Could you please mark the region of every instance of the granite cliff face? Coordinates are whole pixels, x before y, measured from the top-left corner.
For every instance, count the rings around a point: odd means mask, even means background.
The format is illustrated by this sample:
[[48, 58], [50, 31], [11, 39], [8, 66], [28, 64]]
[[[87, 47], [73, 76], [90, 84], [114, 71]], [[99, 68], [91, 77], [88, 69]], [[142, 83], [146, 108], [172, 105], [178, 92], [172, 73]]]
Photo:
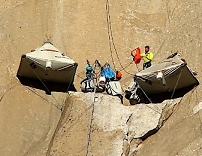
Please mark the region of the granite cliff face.
[[[202, 31], [202, 2], [198, 0], [184, 0], [180, 1], [168, 0], [144, 0], [96, 1], [82, 0], [78, 1], [62, 0], [57, 1], [51, 0], [15, 0], [9, 1], [5, 0], [0, 5], [0, 59], [1, 65], [0, 82], [0, 129], [1, 135], [0, 154], [5, 156], [28, 155], [106, 155], [114, 156], [121, 155], [167, 156], [182, 155], [202, 155], [201, 144], [202, 140], [201, 125], [201, 89], [200, 85], [179, 99], [172, 101], [165, 101], [161, 104], [151, 105], [140, 105], [130, 106], [125, 99], [123, 106], [116, 97], [99, 94], [99, 102], [93, 104], [92, 95], [75, 92], [66, 93], [54, 92], [50, 95], [36, 88], [23, 85], [16, 76], [20, 60], [22, 54], [42, 45], [48, 37], [54, 45], [68, 56], [79, 63], [75, 79], [75, 87], [79, 91], [79, 83], [85, 76], [85, 69], [86, 59], [93, 63], [97, 59], [103, 64], [108, 61], [113, 68], [122, 69], [123, 77], [121, 81], [124, 90], [132, 79], [132, 74], [138, 71], [143, 66], [131, 64], [130, 51], [139, 46], [142, 50], [145, 45], [150, 45], [155, 57], [153, 63], [158, 62], [172, 53], [178, 51], [192, 69], [197, 72], [197, 78], [201, 83], [201, 48], [202, 40], [200, 35]], [[161, 128], [149, 137], [144, 136], [150, 130], [154, 130], [160, 126]], [[159, 113], [151, 113], [149, 107], [153, 108]], [[168, 109], [170, 103], [173, 109]]]

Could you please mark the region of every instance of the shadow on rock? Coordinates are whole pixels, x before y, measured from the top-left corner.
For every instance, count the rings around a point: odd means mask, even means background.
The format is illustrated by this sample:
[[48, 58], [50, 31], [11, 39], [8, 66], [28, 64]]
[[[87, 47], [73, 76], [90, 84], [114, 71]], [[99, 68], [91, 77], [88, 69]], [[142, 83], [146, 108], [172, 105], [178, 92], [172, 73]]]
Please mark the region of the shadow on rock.
[[34, 79], [22, 77], [21, 76], [17, 76], [17, 77], [21, 83], [23, 85], [38, 89], [43, 90], [47, 93], [45, 94], [51, 95], [52, 90], [53, 91], [58, 92], [60, 92], [77, 91], [74, 85], [72, 84], [73, 85], [62, 83], [52, 82], [46, 81], [42, 81]]
[[172, 92], [166, 92], [157, 94], [153, 94], [145, 95], [142, 90], [138, 88], [137, 93], [138, 97], [139, 95], [140, 100], [139, 102], [135, 99], [129, 99], [129, 98], [130, 94], [129, 94], [128, 98], [126, 95], [125, 98], [129, 100], [131, 105], [139, 104], [138, 103], [143, 103], [147, 104], [151, 103], [155, 104], [153, 103], [161, 103], [165, 100], [173, 99], [182, 97], [196, 87], [199, 84], [192, 86], [191, 86], [176, 90]]
[[150, 95], [149, 97], [153, 103], [160, 103], [164, 101], [165, 100], [178, 98], [182, 97], [189, 92], [194, 88], [194, 86], [191, 86], [184, 88], [176, 90], [177, 91], [172, 92], [168, 92], [154, 95]]

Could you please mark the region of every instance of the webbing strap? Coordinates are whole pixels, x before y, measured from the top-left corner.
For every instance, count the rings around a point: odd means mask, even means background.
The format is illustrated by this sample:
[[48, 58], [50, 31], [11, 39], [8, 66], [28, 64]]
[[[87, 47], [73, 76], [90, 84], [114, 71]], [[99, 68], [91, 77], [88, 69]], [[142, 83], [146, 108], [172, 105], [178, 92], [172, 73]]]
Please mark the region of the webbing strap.
[[[35, 69], [31, 68], [34, 73], [40, 81], [42, 84], [46, 89], [50, 94], [50, 91], [43, 81], [42, 80], [34, 70]], [[57, 102], [60, 107], [60, 105], [54, 96], [51, 94], [51, 95], [56, 102], [56, 104]], [[62, 108], [57, 107], [59, 106], [54, 105], [54, 106], [62, 111]], [[27, 59], [25, 59], [28, 64], [29, 66], [29, 61], [28, 63]]]
[[173, 98], [175, 91], [179, 82], [179, 80], [181, 76], [183, 69], [184, 68], [182, 68], [177, 81], [174, 89], [171, 96], [171, 100]]

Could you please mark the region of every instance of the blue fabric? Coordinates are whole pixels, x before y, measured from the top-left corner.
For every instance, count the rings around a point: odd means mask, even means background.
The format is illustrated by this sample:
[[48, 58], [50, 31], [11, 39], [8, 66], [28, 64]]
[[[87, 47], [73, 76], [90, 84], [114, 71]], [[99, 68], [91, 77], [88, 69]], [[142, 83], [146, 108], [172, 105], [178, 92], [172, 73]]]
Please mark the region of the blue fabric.
[[88, 65], [86, 68], [86, 71], [92, 71], [93, 70], [92, 66]]
[[101, 72], [101, 76], [103, 76], [107, 78], [108, 79], [110, 79], [115, 78], [115, 74], [113, 70], [108, 66], [109, 67], [104, 68]]

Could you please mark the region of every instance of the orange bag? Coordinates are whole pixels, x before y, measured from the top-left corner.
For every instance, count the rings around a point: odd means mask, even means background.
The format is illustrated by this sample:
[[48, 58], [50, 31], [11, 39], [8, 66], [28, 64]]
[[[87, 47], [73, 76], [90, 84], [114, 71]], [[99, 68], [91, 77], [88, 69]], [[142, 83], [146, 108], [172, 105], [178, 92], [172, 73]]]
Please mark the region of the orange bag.
[[[133, 56], [133, 60], [135, 63], [136, 64], [140, 63], [141, 59], [141, 54], [140, 56], [141, 52], [141, 51], [139, 47], [137, 48], [136, 49], [131, 51], [131, 55]], [[135, 55], [132, 53], [135, 52]]]
[[116, 77], [117, 79], [121, 79], [122, 77], [122, 73], [120, 71], [116, 71]]
[[136, 49], [136, 53], [133, 60], [134, 60], [135, 64], [136, 64], [140, 63], [141, 59], [141, 54], [140, 56], [141, 52], [139, 47], [137, 48]]

